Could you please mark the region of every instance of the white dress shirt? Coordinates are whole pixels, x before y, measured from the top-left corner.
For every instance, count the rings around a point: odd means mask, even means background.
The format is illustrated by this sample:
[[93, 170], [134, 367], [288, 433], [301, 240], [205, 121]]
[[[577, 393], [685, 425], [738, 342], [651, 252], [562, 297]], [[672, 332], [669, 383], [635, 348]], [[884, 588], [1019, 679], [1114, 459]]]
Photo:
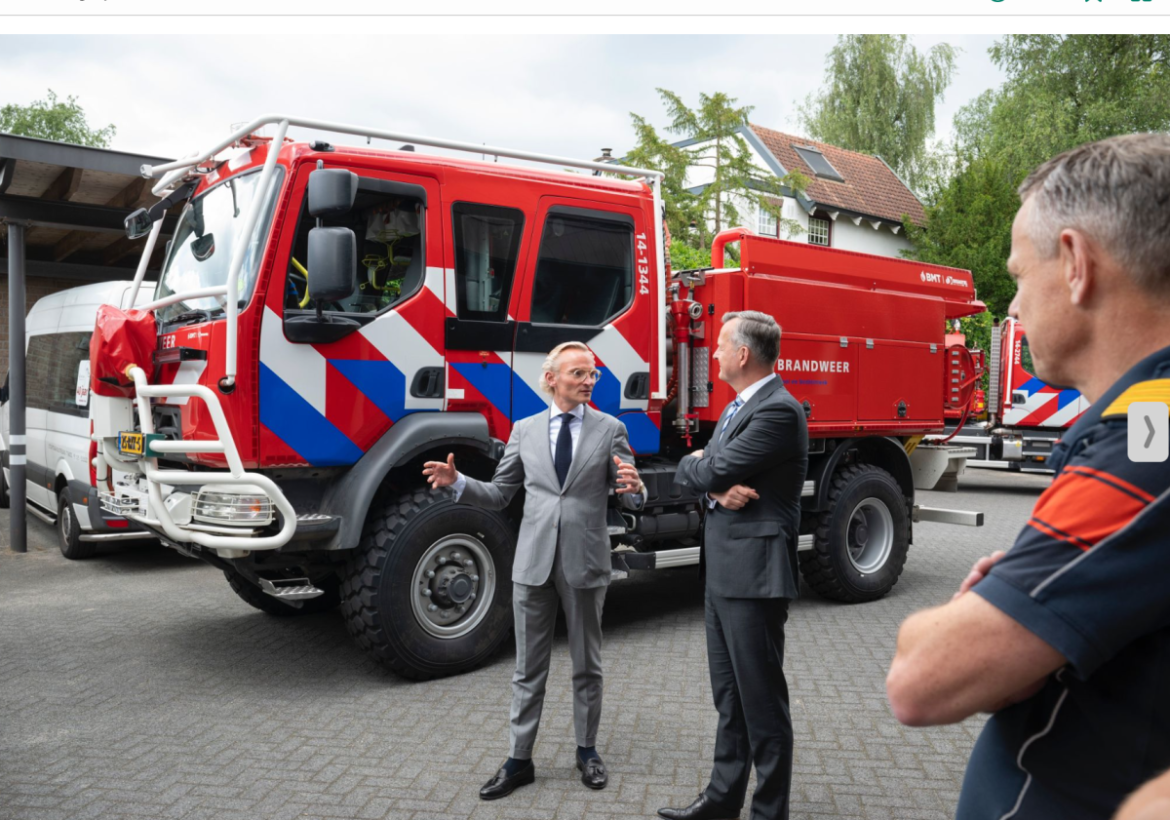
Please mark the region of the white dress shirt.
[[[561, 417], [563, 412], [553, 402], [549, 410], [550, 416], [549, 431], [550, 453], [555, 464], [557, 443], [563, 421]], [[585, 404], [579, 404], [569, 412], [573, 417], [569, 422], [572, 441], [572, 452], [574, 456], [580, 436], [585, 408]], [[466, 486], [466, 478], [459, 472], [452, 488], [454, 492], [454, 499], [457, 503]]]
[[[775, 373], [771, 373], [744, 389], [738, 396], [741, 402], [740, 410], [756, 392], [771, 380], [777, 377]], [[707, 504], [709, 509], [713, 509], [717, 503], [708, 492], [707, 497]], [[720, 432], [715, 435], [720, 435]]]

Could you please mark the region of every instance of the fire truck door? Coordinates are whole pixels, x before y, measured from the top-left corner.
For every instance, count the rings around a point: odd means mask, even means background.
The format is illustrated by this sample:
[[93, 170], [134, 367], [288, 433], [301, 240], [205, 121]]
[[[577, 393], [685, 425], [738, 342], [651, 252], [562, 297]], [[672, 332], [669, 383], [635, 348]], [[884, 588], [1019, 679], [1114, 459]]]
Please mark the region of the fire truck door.
[[518, 289], [513, 285], [520, 266], [526, 217], [522, 208], [478, 202], [456, 201], [449, 206], [453, 267], [446, 271], [446, 314], [444, 338], [447, 360], [447, 410], [482, 413], [488, 421], [490, 435], [506, 441], [516, 415], [515, 394], [521, 387], [513, 370], [514, 313]]
[[303, 461], [319, 467], [354, 464], [392, 425], [410, 413], [443, 409], [442, 325], [444, 316], [442, 272], [442, 240], [438, 184], [434, 179], [354, 167], [360, 181], [353, 208], [344, 215], [325, 218], [325, 226], [352, 229], [356, 240], [355, 289], [350, 296], [321, 305], [327, 322], [321, 325], [306, 289], [314, 271], [306, 269], [308, 236], [317, 221], [308, 215], [305, 189], [312, 166], [300, 168], [290, 208], [297, 217], [284, 222], [273, 281], [269, 289], [261, 328], [259, 409], [262, 462], [271, 464]]
[[624, 421], [633, 450], [640, 455], [658, 452], [660, 441], [657, 414], [647, 414], [650, 391], [651, 329], [651, 289], [642, 280], [653, 268], [653, 233], [642, 210], [622, 205], [556, 197], [542, 197], [535, 230], [532, 234], [515, 343], [515, 371], [519, 377], [513, 395], [514, 419], [542, 411], [550, 399], [537, 392], [543, 361], [550, 349], [569, 340], [585, 342], [594, 353], [601, 375], [594, 389], [592, 405]]

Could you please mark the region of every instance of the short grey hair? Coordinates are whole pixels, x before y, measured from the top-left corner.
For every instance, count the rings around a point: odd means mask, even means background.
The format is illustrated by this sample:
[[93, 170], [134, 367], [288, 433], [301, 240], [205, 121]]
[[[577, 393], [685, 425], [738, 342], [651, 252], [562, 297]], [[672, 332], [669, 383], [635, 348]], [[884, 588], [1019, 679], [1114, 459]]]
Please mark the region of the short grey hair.
[[540, 379], [540, 389], [551, 396], [554, 391], [548, 384], [545, 373], [558, 373], [560, 355], [567, 350], [581, 350], [592, 355], [592, 351], [585, 343], [577, 341], [569, 341], [557, 345], [551, 350], [542, 364], [542, 371]]
[[1088, 236], [1126, 270], [1136, 284], [1150, 294], [1170, 298], [1170, 133], [1141, 133], [1114, 137], [1076, 147], [1047, 161], [1030, 174], [1018, 189], [1022, 202], [1032, 201], [1033, 208], [1027, 229], [1031, 240], [1041, 257], [1049, 260], [1059, 252], [1060, 231], [1073, 228]]
[[781, 327], [771, 315], [759, 311], [748, 310], [724, 313], [721, 320], [724, 325], [735, 318], [739, 320], [732, 333], [731, 340], [736, 347], [744, 346], [748, 348], [752, 359], [762, 366], [773, 369], [780, 353]]

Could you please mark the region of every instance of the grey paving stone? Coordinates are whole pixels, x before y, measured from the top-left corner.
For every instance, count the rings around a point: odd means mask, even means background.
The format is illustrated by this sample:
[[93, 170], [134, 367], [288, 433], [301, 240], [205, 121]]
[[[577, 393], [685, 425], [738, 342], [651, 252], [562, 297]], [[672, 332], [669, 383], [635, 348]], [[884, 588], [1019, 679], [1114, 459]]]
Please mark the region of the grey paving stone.
[[[563, 627], [558, 631], [536, 760], [538, 780], [505, 800], [484, 803], [477, 791], [506, 757], [512, 657], [507, 651], [471, 675], [426, 683], [409, 683], [378, 667], [350, 641], [336, 613], [289, 620], [268, 618], [237, 599], [217, 570], [156, 546], [104, 547], [93, 561], [68, 562], [58, 554], [52, 528], [30, 519], [30, 553], [8, 552], [8, 511], [0, 511], [0, 820], [129, 820], [140, 817], [173, 820], [469, 820], [585, 820], [651, 816], [660, 805], [689, 805], [709, 776], [715, 725], [706, 660], [701, 591], [691, 569], [638, 574], [610, 589], [605, 610], [605, 704], [598, 746], [611, 772], [611, 787], [599, 793], [585, 789], [574, 766], [569, 662]], [[889, 597], [870, 604], [844, 607], [809, 595], [793, 605], [787, 629], [786, 659], [796, 739], [792, 820], [944, 820], [952, 815], [967, 757], [982, 721], [925, 730], [904, 728], [892, 718], [885, 700], [884, 679], [898, 625], [912, 611], [946, 601], [975, 559], [1012, 542], [1048, 478], [973, 469], [959, 494], [922, 494], [922, 504], [984, 510], [987, 524], [979, 530], [921, 523], [903, 576]]]

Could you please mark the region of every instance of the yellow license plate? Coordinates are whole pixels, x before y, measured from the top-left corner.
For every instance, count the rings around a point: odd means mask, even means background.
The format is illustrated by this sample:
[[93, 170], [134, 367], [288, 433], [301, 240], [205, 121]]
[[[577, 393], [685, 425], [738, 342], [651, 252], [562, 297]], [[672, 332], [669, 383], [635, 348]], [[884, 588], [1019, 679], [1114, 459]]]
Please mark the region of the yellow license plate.
[[120, 453], [124, 455], [135, 455], [140, 456], [144, 455], [144, 437], [142, 433], [132, 432], [119, 432], [118, 447]]

